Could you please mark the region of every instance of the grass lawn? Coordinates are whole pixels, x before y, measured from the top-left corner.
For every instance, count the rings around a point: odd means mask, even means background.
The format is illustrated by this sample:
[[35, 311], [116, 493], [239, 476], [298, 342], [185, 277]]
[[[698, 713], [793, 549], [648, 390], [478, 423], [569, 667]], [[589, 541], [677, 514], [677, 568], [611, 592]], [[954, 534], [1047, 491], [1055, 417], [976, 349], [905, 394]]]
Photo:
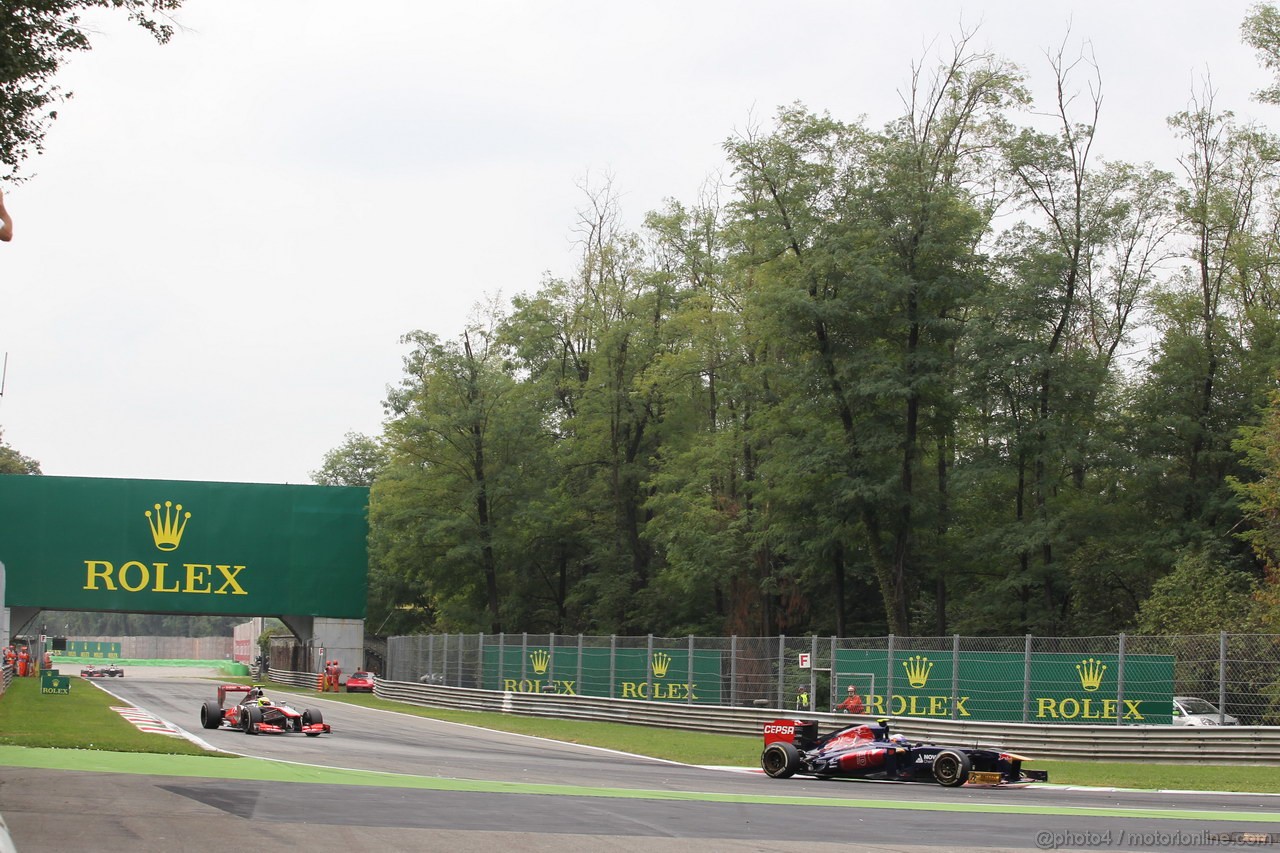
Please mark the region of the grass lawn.
[[69, 694], [45, 695], [40, 693], [41, 678], [16, 678], [0, 698], [0, 744], [22, 746], [171, 754], [214, 755], [182, 737], [142, 732], [111, 708], [118, 700], [73, 675]]

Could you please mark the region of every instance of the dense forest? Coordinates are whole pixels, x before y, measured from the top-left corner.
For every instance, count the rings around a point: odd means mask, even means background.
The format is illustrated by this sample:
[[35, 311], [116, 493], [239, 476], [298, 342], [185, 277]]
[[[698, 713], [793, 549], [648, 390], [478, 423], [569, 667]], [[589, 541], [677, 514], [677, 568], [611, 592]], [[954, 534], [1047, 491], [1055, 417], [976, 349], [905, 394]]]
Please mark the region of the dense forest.
[[[491, 299], [457, 337], [407, 333], [403, 377], [388, 392], [382, 435], [350, 434], [314, 474], [315, 482], [371, 485], [370, 629], [383, 635], [419, 631], [704, 634], [1088, 634], [1117, 632], [1278, 631], [1276, 541], [1280, 435], [1280, 137], [1219, 107], [1207, 84], [1167, 124], [1181, 151], [1175, 168], [1101, 160], [1092, 150], [1102, 123], [1099, 72], [1086, 53], [1049, 56], [1057, 81], [1050, 124], [1032, 106], [1022, 70], [960, 38], [934, 70], [916, 69], [899, 118], [878, 129], [793, 105], [725, 143], [727, 171], [690, 202], [671, 201], [628, 232], [611, 186], [588, 189], [577, 231], [581, 263], [506, 303]], [[1245, 40], [1274, 68], [1275, 11], [1261, 6], [1244, 26]]]

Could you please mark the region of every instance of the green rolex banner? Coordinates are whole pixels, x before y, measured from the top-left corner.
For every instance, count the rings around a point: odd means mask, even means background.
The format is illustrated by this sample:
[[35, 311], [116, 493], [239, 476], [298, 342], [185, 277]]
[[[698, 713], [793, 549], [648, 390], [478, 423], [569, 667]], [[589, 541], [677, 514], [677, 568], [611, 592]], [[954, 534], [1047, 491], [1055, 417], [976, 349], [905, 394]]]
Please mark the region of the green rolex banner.
[[68, 640], [64, 654], [69, 657], [104, 659], [117, 659], [121, 657], [122, 644], [118, 642], [102, 641], [74, 641]]
[[54, 671], [42, 671], [41, 676], [40, 691], [41, 695], [69, 695], [71, 678]]
[[61, 610], [247, 615], [280, 614], [364, 618], [367, 570], [367, 488], [0, 475], [0, 559], [7, 568], [6, 605]]
[[721, 652], [695, 649], [692, 660], [692, 677], [688, 649], [655, 649], [651, 657], [646, 649], [617, 649], [612, 652], [607, 648], [590, 647], [580, 650], [576, 647], [560, 648], [486, 645], [484, 649], [484, 687], [488, 689], [528, 693], [552, 692], [564, 695], [718, 704], [721, 700]]
[[1027, 722], [1107, 724], [1119, 719], [1126, 724], [1171, 724], [1174, 657], [1167, 655], [1125, 655], [1122, 682], [1119, 657], [1113, 654], [1079, 655], [1056, 653], [1032, 653], [1029, 660], [1023, 652], [959, 652], [959, 672], [955, 672], [952, 650], [895, 652], [890, 666], [887, 650], [836, 650], [836, 666], [840, 683], [867, 682], [875, 687], [864, 699], [866, 713], [876, 715], [949, 718], [1020, 722]]

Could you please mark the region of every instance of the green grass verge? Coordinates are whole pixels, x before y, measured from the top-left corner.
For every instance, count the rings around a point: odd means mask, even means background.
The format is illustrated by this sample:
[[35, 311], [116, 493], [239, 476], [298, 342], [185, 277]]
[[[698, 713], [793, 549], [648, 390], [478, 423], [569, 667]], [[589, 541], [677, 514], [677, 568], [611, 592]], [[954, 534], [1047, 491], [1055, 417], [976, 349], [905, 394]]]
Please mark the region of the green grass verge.
[[[616, 723], [567, 720], [424, 707], [385, 700], [368, 694], [326, 693], [322, 697], [366, 707], [656, 757], [696, 765], [756, 767], [761, 749], [760, 738], [654, 728]], [[41, 696], [38, 691], [39, 679], [15, 679], [12, 688], [0, 698], [0, 744], [210, 755], [184, 739], [140, 732], [111, 709], [113, 697], [75, 678], [70, 696]], [[1177, 765], [1105, 762], [1032, 761], [1027, 766], [1048, 770], [1053, 783], [1104, 787], [1280, 793], [1280, 774], [1272, 767], [1197, 764]], [[318, 696], [314, 690], [271, 684], [270, 693]], [[232, 683], [250, 683], [248, 678], [215, 679]]]
[[182, 737], [143, 732], [110, 708], [118, 703], [114, 697], [77, 677], [73, 677], [69, 694], [50, 695], [40, 694], [40, 678], [16, 678], [0, 698], [0, 744], [30, 747], [103, 750], [107, 751], [195, 755], [214, 755]]

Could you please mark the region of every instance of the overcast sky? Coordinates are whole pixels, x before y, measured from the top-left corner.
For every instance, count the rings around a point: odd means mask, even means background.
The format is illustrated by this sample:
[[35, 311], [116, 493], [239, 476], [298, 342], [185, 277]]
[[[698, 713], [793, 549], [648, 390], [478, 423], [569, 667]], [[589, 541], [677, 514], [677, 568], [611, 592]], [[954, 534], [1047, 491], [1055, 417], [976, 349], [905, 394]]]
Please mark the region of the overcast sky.
[[386, 387], [401, 378], [402, 334], [415, 329], [456, 337], [477, 301], [496, 294], [506, 299], [573, 270], [573, 228], [584, 182], [598, 187], [610, 175], [630, 227], [669, 197], [689, 201], [723, 167], [722, 141], [793, 102], [878, 126], [897, 115], [912, 64], [968, 27], [977, 27], [976, 43], [1026, 67], [1037, 98], [1052, 97], [1045, 51], [1089, 41], [1100, 65], [1105, 99], [1097, 149], [1110, 159], [1148, 160], [1173, 171], [1177, 149], [1164, 123], [1209, 74], [1222, 106], [1280, 131], [1280, 114], [1249, 99], [1269, 79], [1238, 35], [1249, 2], [951, 3], [932, 0], [816, 2], [466, 2], [291, 0], [188, 0], [174, 42], [162, 48], [118, 17], [97, 16], [95, 50], [74, 58], [60, 80], [76, 97], [62, 107], [28, 183], [3, 188], [17, 227], [14, 242], [0, 246], [0, 352], [8, 352], [8, 376], [0, 406], [4, 439], [51, 475], [303, 483], [348, 431], [379, 433]]

